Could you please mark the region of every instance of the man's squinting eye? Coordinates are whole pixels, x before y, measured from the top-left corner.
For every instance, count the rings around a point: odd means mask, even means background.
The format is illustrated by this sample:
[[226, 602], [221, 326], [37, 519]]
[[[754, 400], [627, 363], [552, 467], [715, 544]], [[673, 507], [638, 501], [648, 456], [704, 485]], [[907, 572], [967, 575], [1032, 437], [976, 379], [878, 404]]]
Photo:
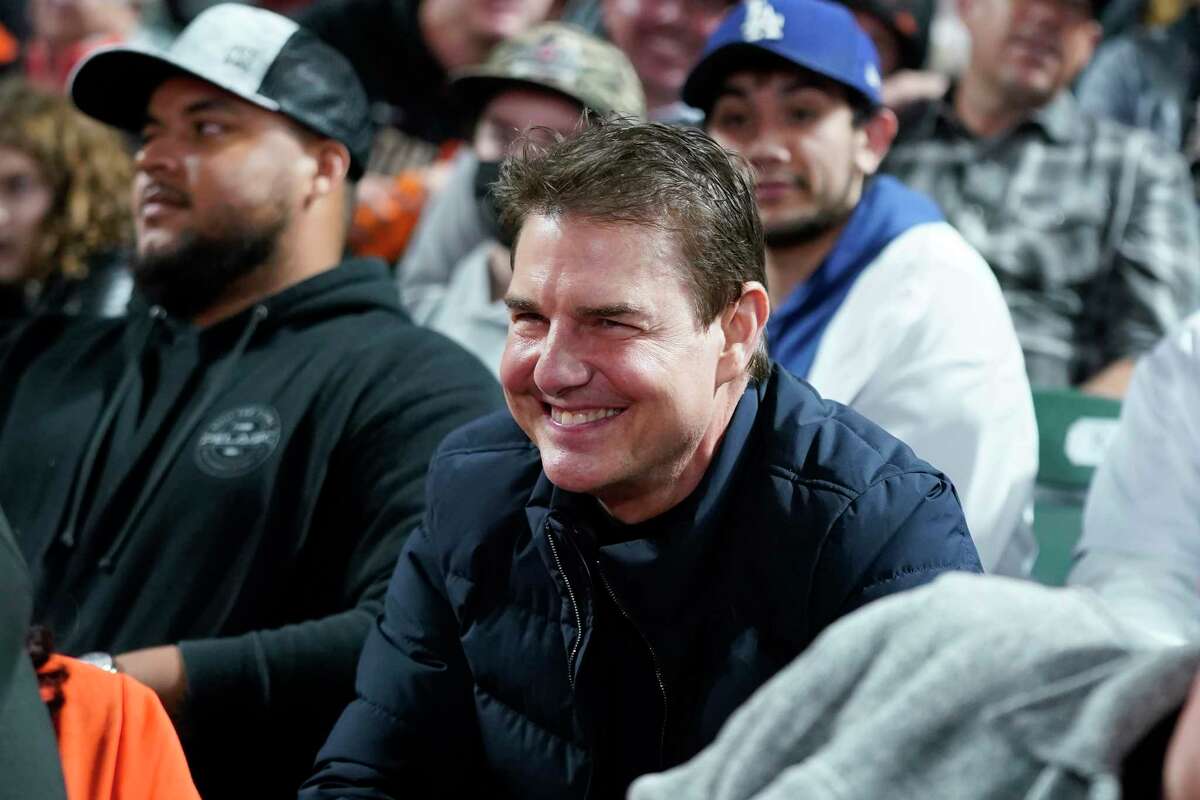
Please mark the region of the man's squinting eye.
[[637, 331], [637, 327], [631, 324], [614, 319], [606, 318], [598, 318], [595, 323], [596, 327], [605, 332], [616, 333], [624, 333], [631, 334]]

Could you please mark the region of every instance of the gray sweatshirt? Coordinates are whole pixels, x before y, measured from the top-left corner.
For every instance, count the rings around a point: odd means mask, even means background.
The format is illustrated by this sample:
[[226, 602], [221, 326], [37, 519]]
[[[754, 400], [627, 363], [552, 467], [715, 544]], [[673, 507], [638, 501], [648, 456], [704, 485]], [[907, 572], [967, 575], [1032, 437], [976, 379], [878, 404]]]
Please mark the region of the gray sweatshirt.
[[1003, 578], [954, 574], [929, 586], [879, 601], [833, 625], [802, 656], [763, 687], [726, 724], [716, 741], [691, 761], [666, 773], [640, 778], [630, 789], [629, 800], [838, 800], [887, 798], [891, 800], [1081, 798], [1096, 800], [1121, 797], [1120, 763], [1157, 723], [1182, 705], [1200, 662], [1200, 647], [1157, 649], [1141, 648], [1095, 595], [1085, 590], [1055, 589]]

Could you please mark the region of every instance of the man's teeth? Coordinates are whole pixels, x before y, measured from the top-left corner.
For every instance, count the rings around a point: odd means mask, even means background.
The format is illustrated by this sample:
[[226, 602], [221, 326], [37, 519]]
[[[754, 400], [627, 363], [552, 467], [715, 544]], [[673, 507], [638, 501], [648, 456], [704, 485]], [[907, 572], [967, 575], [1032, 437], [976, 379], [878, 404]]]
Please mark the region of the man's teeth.
[[583, 424], [618, 415], [622, 409], [588, 409], [572, 412], [551, 407], [551, 416], [556, 423], [566, 426]]

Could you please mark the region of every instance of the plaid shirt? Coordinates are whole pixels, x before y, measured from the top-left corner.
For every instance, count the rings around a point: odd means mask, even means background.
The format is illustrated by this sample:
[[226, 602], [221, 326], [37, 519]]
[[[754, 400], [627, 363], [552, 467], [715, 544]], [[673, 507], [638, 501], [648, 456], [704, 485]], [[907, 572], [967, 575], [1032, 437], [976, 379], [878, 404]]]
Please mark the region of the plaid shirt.
[[1084, 381], [1111, 362], [1143, 353], [1200, 303], [1200, 221], [1184, 159], [1150, 135], [1084, 115], [1069, 92], [1064, 92], [1008, 134], [988, 140], [975, 139], [953, 115], [951, 96], [908, 109], [884, 169], [938, 200], [949, 220], [988, 261], [1004, 290], [1033, 385], [1073, 385]]

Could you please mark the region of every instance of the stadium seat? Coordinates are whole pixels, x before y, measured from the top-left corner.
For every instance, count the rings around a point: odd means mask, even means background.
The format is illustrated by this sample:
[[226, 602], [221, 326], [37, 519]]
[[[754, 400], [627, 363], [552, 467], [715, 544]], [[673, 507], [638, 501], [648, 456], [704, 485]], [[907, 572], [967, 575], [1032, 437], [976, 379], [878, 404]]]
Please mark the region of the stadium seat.
[[1092, 475], [1102, 459], [1116, 431], [1120, 405], [1119, 401], [1082, 394], [1074, 390], [1054, 389], [1034, 389], [1033, 396], [1039, 435], [1039, 469], [1035, 488], [1034, 533], [1040, 550], [1032, 573], [1035, 580], [1048, 585], [1063, 585], [1073, 561], [1073, 551], [1081, 532], [1084, 500]]

